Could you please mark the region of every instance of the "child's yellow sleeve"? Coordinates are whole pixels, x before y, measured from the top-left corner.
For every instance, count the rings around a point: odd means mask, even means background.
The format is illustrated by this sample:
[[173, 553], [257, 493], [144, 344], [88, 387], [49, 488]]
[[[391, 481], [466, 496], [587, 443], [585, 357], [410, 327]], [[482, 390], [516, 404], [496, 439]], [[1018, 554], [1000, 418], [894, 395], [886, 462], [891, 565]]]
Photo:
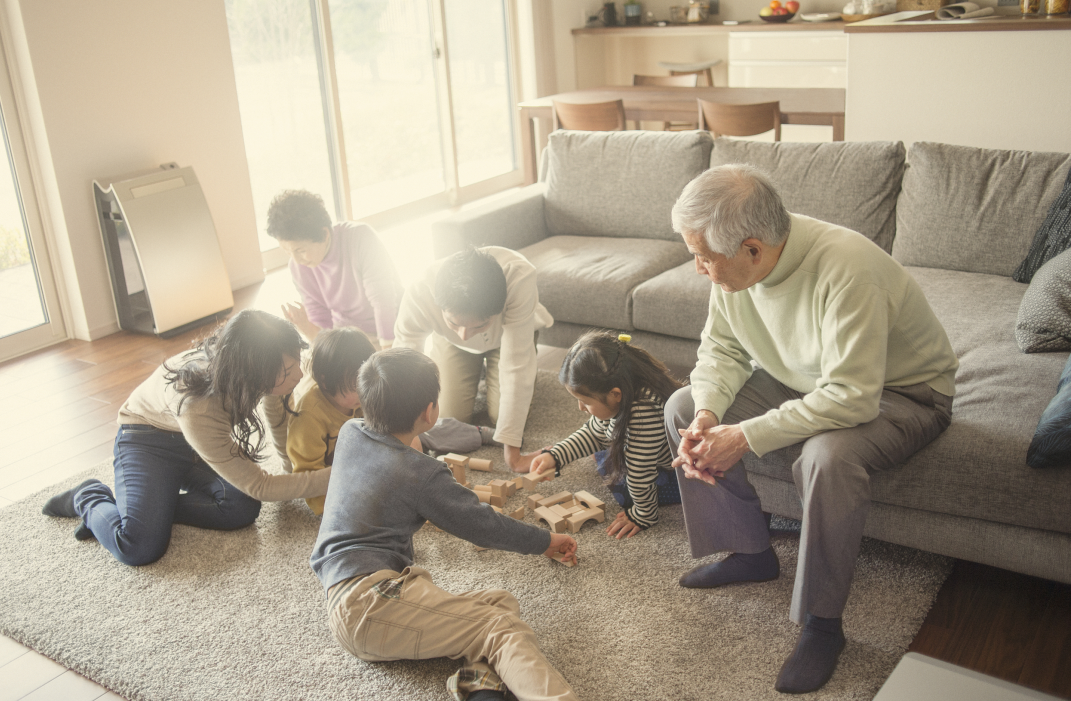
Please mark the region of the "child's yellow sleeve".
[[[287, 453], [293, 466], [293, 473], [323, 469], [326, 467], [326, 459], [328, 447], [326, 440], [326, 428], [312, 415], [316, 412], [307, 411], [291, 418], [288, 426]], [[309, 507], [318, 515], [322, 515], [325, 496], [305, 499]]]

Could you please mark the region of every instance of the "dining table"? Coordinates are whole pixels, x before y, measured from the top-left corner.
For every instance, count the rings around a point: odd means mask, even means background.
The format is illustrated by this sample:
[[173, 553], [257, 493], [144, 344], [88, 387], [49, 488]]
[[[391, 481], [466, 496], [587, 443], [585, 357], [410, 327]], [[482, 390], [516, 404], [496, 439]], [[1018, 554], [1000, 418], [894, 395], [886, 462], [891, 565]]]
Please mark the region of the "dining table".
[[698, 114], [697, 99], [734, 104], [742, 104], [779, 101], [782, 124], [832, 126], [834, 141], [844, 141], [845, 90], [841, 88], [765, 88], [630, 86], [606, 86], [572, 91], [519, 102], [524, 184], [534, 183], [537, 178], [537, 148], [535, 138], [535, 120], [552, 120], [553, 102], [592, 103], [623, 100], [626, 120], [643, 121], [696, 121]]

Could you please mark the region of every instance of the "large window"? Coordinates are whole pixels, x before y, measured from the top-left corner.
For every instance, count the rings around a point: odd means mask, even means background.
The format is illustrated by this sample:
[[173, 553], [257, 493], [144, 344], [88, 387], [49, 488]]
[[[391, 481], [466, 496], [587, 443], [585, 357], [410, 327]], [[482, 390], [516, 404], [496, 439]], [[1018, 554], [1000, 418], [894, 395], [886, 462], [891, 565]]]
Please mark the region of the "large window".
[[[337, 217], [392, 220], [467, 201], [520, 183], [513, 116], [515, 109], [507, 0], [227, 0], [227, 12], [258, 226], [263, 232], [269, 200], [282, 189], [303, 188], [319, 193]], [[262, 233], [262, 250], [275, 245]]]
[[27, 157], [6, 60], [0, 51], [0, 123], [5, 157], [0, 158], [0, 360], [4, 360], [63, 339], [66, 335], [59, 308], [59, 303], [45, 244]]

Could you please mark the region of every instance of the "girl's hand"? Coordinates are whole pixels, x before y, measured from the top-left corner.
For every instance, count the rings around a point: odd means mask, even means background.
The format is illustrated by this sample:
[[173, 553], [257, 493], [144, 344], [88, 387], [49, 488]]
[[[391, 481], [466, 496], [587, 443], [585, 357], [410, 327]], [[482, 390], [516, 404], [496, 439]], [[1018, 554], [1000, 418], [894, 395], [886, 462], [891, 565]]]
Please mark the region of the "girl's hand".
[[607, 529], [607, 534], [612, 536], [616, 535], [617, 540], [623, 537], [629, 538], [643, 530], [630, 520], [626, 512], [623, 511], [618, 513], [614, 520]]
[[522, 455], [519, 447], [504, 445], [504, 456], [507, 464], [514, 473], [527, 473], [532, 471], [534, 461], [541, 453], [538, 451]]
[[542, 474], [547, 471], [553, 471], [555, 468], [555, 461], [553, 456], [548, 453], [542, 453], [537, 455], [532, 459], [530, 472], [537, 474]]
[[551, 558], [553, 554], [559, 553], [564, 556], [562, 559], [563, 562], [577, 563], [576, 550], [577, 552], [577, 542], [570, 536], [565, 534], [551, 533], [551, 541], [550, 545], [543, 555], [546, 557]]

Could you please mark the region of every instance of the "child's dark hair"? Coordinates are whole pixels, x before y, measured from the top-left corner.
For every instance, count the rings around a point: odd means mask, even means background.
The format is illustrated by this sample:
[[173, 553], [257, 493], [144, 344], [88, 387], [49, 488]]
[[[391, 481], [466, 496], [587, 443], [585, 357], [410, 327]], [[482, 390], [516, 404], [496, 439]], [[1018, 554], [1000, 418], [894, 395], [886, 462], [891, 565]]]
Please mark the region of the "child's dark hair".
[[[218, 396], [229, 415], [235, 438], [237, 456], [258, 462], [264, 458], [261, 452], [264, 426], [257, 410], [260, 400], [275, 389], [279, 373], [285, 365], [284, 356], [300, 361], [301, 351], [309, 346], [289, 321], [260, 310], [242, 310], [198, 344], [179, 367], [172, 368], [165, 363], [166, 381], [175, 385], [182, 396], [178, 410], [189, 397]], [[288, 394], [283, 400], [286, 411], [291, 413]], [[253, 441], [254, 432], [258, 435], [256, 445]], [[198, 350], [204, 357], [198, 358]]]
[[418, 418], [431, 403], [437, 403], [440, 388], [438, 367], [431, 359], [415, 350], [404, 348], [392, 348], [374, 353], [362, 366], [358, 378], [358, 390], [361, 400], [365, 423], [371, 430], [384, 435], [390, 434], [407, 433], [412, 430]]
[[311, 374], [325, 396], [333, 396], [342, 391], [356, 389], [360, 367], [375, 352], [375, 348], [364, 332], [355, 327], [340, 327], [319, 332], [313, 342], [310, 368]]
[[609, 392], [616, 387], [622, 395], [606, 464], [608, 483], [619, 482], [625, 473], [625, 436], [633, 408], [644, 390], [648, 390], [663, 403], [683, 384], [671, 376], [666, 366], [645, 350], [630, 343], [626, 338], [605, 330], [591, 330], [581, 336], [569, 350], [560, 369], [559, 382], [574, 392], [604, 401]]
[[330, 229], [332, 223], [322, 198], [317, 194], [304, 190], [286, 190], [275, 197], [270, 204], [267, 219], [267, 234], [278, 240], [323, 242], [326, 238], [325, 229]]
[[505, 275], [498, 261], [491, 254], [476, 248], [470, 248], [454, 254], [444, 261], [435, 278], [433, 294], [435, 303], [439, 308], [452, 314], [472, 317], [477, 320], [484, 320], [502, 312], [506, 306], [507, 286]]

